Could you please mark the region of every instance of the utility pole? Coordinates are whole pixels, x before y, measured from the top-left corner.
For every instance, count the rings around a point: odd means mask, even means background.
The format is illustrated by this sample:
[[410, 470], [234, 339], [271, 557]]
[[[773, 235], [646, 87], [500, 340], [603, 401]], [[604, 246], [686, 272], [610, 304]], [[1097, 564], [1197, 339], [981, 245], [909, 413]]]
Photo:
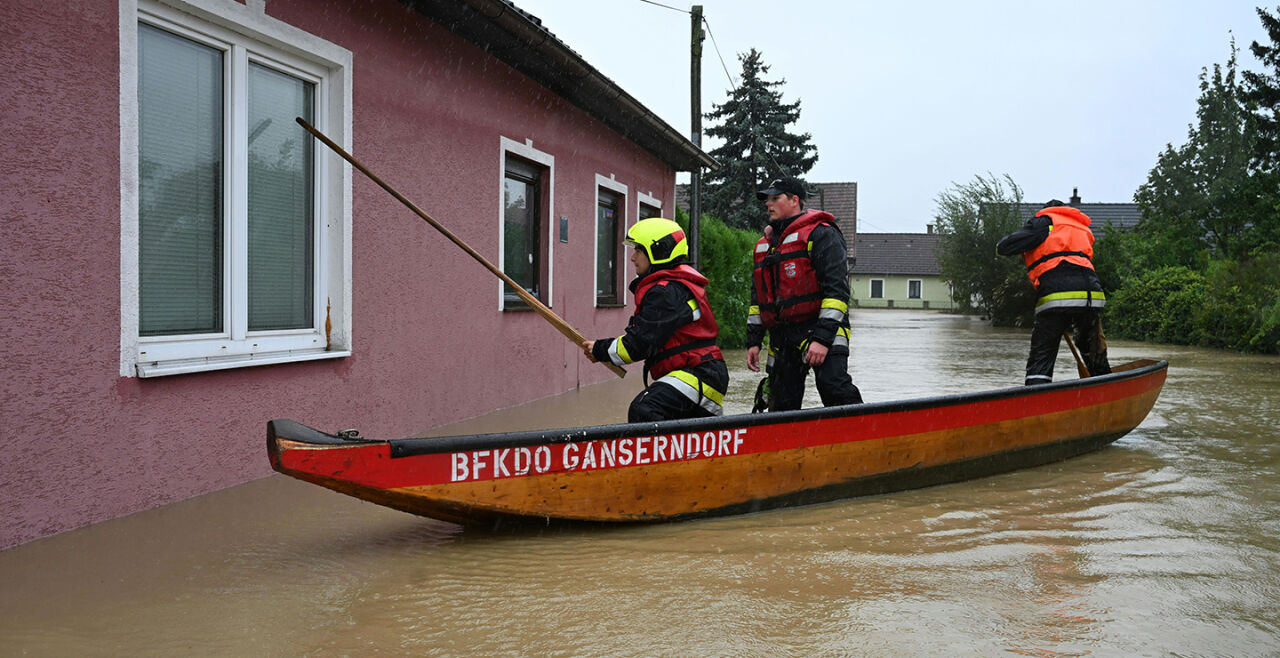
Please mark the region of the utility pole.
[[[702, 43], [705, 37], [701, 28], [703, 5], [693, 5], [691, 9], [691, 66], [690, 70], [691, 86], [691, 139], [696, 148], [701, 149], [701, 112], [700, 103]], [[690, 258], [692, 266], [696, 269], [700, 263], [701, 175], [701, 167], [695, 167], [691, 173], [690, 196]]]

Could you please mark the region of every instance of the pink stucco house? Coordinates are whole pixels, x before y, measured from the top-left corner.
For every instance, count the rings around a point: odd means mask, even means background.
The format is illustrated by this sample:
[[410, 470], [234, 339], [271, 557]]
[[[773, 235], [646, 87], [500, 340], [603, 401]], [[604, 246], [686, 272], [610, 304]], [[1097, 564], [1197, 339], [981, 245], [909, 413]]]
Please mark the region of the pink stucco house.
[[611, 378], [464, 253], [303, 132], [293, 117], [305, 117], [589, 337], [609, 335], [625, 324], [627, 266], [617, 239], [636, 218], [674, 213], [675, 173], [716, 163], [507, 0], [117, 0], [86, 2], [7, 0], [0, 4], [0, 158], [0, 345], [6, 457], [0, 464], [0, 549], [269, 475], [264, 446], [266, 420], [288, 416], [328, 430], [354, 425], [370, 436], [400, 436]]

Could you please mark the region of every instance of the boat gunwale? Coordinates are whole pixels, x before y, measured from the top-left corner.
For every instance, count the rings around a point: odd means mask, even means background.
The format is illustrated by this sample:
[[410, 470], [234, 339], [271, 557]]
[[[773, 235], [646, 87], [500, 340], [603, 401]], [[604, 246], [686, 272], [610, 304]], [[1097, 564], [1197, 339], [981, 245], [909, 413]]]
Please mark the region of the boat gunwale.
[[274, 437], [328, 447], [361, 447], [389, 445], [392, 458], [488, 449], [563, 444], [641, 436], [653, 436], [794, 423], [951, 407], [1003, 399], [1103, 386], [1131, 379], [1147, 377], [1168, 368], [1167, 360], [1137, 359], [1124, 365], [1143, 364], [1128, 369], [1094, 377], [1066, 380], [1032, 387], [1022, 386], [911, 399], [757, 414], [737, 414], [729, 416], [509, 432], [381, 440], [340, 438], [287, 419], [269, 421], [269, 439]]

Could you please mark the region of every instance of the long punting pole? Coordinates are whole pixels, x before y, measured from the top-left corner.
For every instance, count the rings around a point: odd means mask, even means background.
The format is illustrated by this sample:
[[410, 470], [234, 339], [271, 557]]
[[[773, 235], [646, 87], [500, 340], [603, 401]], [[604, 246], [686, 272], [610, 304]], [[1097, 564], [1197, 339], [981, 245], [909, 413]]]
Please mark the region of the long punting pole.
[[[301, 126], [398, 200], [512, 288], [525, 302], [579, 348], [586, 338], [507, 275], [420, 208], [382, 180], [342, 148], [301, 117], [295, 119]], [[625, 377], [626, 371], [613, 363], [601, 363], [620, 377]]]
[[1085, 365], [1079, 352], [1071, 337], [1069, 332], [1064, 332], [1063, 336], [1065, 339], [1076, 361], [1079, 377], [1084, 378], [1090, 377], [1090, 373], [1088, 369]]

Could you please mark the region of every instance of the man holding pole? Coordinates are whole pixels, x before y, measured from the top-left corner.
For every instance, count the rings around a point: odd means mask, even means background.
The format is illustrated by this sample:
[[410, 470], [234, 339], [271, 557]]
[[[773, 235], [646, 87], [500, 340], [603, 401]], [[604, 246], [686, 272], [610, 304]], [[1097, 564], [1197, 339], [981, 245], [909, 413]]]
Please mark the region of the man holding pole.
[[[689, 244], [684, 232], [676, 222], [663, 218], [648, 218], [638, 222], [628, 230], [625, 241], [635, 247], [631, 259], [638, 276], [629, 286], [635, 298], [636, 310], [621, 337], [581, 342], [585, 356], [592, 362], [610, 363], [619, 366], [643, 360], [646, 388], [631, 403], [628, 413], [628, 423], [722, 415], [723, 398], [728, 387], [728, 371], [716, 342], [718, 328], [706, 295], [707, 278], [688, 265]], [[656, 380], [648, 385], [650, 374]]]
[[997, 252], [1004, 256], [1022, 255], [1029, 276], [1038, 296], [1025, 380], [1026, 385], [1051, 383], [1060, 341], [1069, 329], [1075, 332], [1075, 342], [1083, 352], [1082, 376], [1109, 374], [1110, 370], [1100, 318], [1106, 300], [1101, 283], [1092, 264], [1094, 236], [1090, 229], [1091, 219], [1084, 213], [1055, 199], [1050, 201], [1020, 229], [1002, 238], [997, 245]]

